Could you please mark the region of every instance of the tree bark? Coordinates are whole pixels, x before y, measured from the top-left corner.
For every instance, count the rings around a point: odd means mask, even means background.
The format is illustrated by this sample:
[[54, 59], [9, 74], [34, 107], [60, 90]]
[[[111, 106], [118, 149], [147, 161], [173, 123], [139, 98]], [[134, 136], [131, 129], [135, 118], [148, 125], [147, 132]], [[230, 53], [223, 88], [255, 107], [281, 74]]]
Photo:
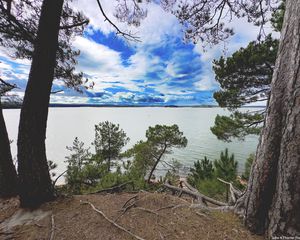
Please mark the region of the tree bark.
[[13, 163], [12, 158], [9, 139], [3, 115], [1, 101], [0, 99], [0, 197], [3, 198], [15, 196], [17, 195], [17, 175], [15, 167]]
[[254, 232], [260, 234], [266, 233], [269, 238], [280, 236], [300, 236], [300, 123], [300, 12], [300, 6], [297, 0], [287, 0], [286, 5], [286, 10], [280, 44], [271, 86], [271, 93], [266, 116], [264, 129], [261, 134], [260, 140], [256, 155], [256, 158], [253, 164], [246, 194], [239, 201], [243, 201], [245, 208], [245, 222], [249, 229]]
[[51, 183], [47, 161], [45, 144], [48, 110], [49, 101], [56, 62], [56, 54], [58, 47], [58, 37], [60, 20], [63, 4], [63, 0], [44, 0], [42, 6], [41, 13], [31, 68], [21, 111], [18, 141], [18, 167], [20, 187], [20, 198], [22, 207], [35, 207], [42, 203], [53, 199], [54, 193]]

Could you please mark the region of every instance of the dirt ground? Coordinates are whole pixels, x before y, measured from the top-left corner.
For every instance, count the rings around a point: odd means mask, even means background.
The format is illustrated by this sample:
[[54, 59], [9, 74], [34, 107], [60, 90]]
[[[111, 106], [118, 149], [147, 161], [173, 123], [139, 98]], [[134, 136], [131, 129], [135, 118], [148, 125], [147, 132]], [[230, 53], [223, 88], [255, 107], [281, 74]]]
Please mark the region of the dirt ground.
[[141, 192], [137, 193], [126, 193], [95, 195], [83, 195], [57, 199], [56, 201], [45, 204], [35, 211], [30, 211], [20, 210], [18, 206], [18, 199], [0, 200], [0, 239], [32, 240], [39, 239], [60, 240], [58, 239], [73, 240], [97, 239], [104, 240], [122, 240], [137, 239], [128, 233], [109, 222], [104, 216], [95, 211], [89, 203], [93, 204], [97, 209], [103, 212], [106, 217], [125, 229], [138, 236], [142, 239], [173, 240], [189, 240], [198, 239], [216, 240], [220, 239], [225, 240], [262, 240], [262, 237], [251, 235], [243, 226], [241, 222], [237, 217], [230, 213], [212, 212], [206, 212], [199, 209], [189, 208], [187, 200], [163, 193], [154, 193]]

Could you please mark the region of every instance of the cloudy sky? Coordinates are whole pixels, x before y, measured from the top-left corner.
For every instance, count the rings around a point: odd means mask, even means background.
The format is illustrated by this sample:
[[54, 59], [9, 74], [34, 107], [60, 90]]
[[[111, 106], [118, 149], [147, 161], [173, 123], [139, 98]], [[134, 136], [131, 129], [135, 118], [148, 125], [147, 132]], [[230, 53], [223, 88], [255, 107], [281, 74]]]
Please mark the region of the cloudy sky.
[[[81, 54], [79, 58], [78, 71], [83, 71], [89, 79], [95, 83], [94, 88], [81, 94], [66, 88], [58, 81], [54, 81], [53, 90], [64, 90], [64, 92], [56, 94], [51, 97], [51, 103], [107, 104], [124, 105], [190, 105], [215, 104], [212, 93], [220, 88], [214, 79], [212, 68], [212, 60], [223, 55], [229, 55], [241, 47], [245, 47], [249, 42], [256, 39], [259, 30], [245, 20], [234, 20], [231, 24], [236, 34], [225, 43], [203, 50], [201, 44], [185, 43], [181, 40], [183, 36], [181, 26], [173, 15], [164, 11], [154, 3], [147, 4], [148, 12], [147, 18], [143, 20], [140, 27], [134, 30], [143, 42], [136, 43], [124, 41], [121, 37], [115, 35], [114, 30], [102, 17], [95, 0], [74, 1], [74, 7], [82, 11], [91, 20], [83, 36], [75, 38], [73, 44], [75, 48], [80, 50]], [[2, 48], [0, 52], [0, 67], [1, 75], [5, 80], [18, 84], [17, 94], [22, 95], [26, 86], [30, 64], [29, 60], [10, 59]], [[128, 29], [125, 24], [117, 22], [113, 15], [114, 7], [111, 0], [104, 0], [102, 5], [108, 16], [123, 30]]]

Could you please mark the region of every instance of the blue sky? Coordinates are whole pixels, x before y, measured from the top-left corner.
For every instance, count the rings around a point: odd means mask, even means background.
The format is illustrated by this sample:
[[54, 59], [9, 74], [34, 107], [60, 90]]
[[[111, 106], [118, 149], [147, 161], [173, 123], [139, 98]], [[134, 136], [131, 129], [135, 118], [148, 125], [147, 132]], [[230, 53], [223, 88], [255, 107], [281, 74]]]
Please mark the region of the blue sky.
[[[183, 43], [182, 38], [182, 29], [176, 18], [172, 15], [163, 11], [159, 6], [153, 3], [147, 5], [148, 15], [142, 22], [140, 27], [136, 29], [131, 28], [143, 41], [139, 43], [129, 43], [114, 34], [114, 30], [101, 16], [94, 0], [74, 1], [74, 7], [83, 11], [90, 20], [90, 24], [83, 35], [74, 39], [73, 46], [81, 51], [76, 70], [84, 72], [89, 79], [95, 83], [93, 90], [85, 90], [82, 94], [66, 88], [61, 80], [55, 80], [53, 84], [53, 90], [65, 90], [61, 93], [51, 96], [51, 103], [109, 104], [120, 105], [190, 105], [215, 104], [212, 93], [220, 88], [214, 79], [214, 75], [212, 71], [212, 60], [219, 57], [223, 54], [228, 55], [256, 38], [259, 29], [243, 20], [234, 19], [230, 24], [237, 33], [225, 43], [204, 50], [201, 44]], [[26, 85], [30, 64], [29, 60], [15, 59], [10, 59], [5, 49], [0, 49], [0, 74], [6, 80], [17, 84], [19, 88], [13, 93], [22, 96]], [[114, 7], [111, 1], [105, 0], [103, 6], [108, 16], [117, 23], [114, 17]], [[126, 30], [128, 26], [123, 23], [118, 23], [119, 28]]]

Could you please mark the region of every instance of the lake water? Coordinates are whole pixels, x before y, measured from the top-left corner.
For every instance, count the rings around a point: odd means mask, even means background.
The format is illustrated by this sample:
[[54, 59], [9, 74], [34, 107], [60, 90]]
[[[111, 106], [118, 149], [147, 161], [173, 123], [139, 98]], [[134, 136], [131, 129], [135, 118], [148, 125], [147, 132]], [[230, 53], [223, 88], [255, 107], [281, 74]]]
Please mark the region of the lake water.
[[[156, 124], [177, 124], [188, 140], [188, 144], [186, 148], [182, 149], [176, 149], [172, 155], [167, 156], [167, 160], [175, 159], [181, 162], [187, 168], [193, 165], [193, 162], [206, 156], [211, 160], [218, 158], [222, 150], [228, 148], [230, 153], [235, 153], [235, 158], [239, 163], [239, 171], [243, 170], [245, 161], [249, 154], [255, 152], [258, 142], [258, 136], [248, 136], [245, 141], [234, 141], [230, 143], [226, 143], [217, 139], [210, 131], [210, 127], [214, 125], [214, 120], [217, 114], [228, 116], [229, 112], [220, 108], [160, 108], [160, 107], [136, 108], [77, 107], [79, 108], [50, 108], [49, 113], [46, 144], [48, 158], [58, 164], [57, 173], [60, 173], [66, 169], [65, 158], [69, 153], [65, 146], [71, 146], [75, 136], [84, 142], [87, 147], [91, 146], [91, 151], [93, 151], [91, 144], [94, 138], [94, 125], [100, 122], [107, 120], [111, 122], [120, 124], [130, 139], [130, 141], [126, 148], [128, 148], [140, 140], [145, 138], [145, 133], [149, 126], [153, 126]], [[16, 143], [20, 110], [16, 109], [6, 109], [4, 114], [10, 139], [13, 140], [12, 147], [12, 153], [15, 157], [17, 152]], [[243, 111], [258, 109], [243, 109]]]

